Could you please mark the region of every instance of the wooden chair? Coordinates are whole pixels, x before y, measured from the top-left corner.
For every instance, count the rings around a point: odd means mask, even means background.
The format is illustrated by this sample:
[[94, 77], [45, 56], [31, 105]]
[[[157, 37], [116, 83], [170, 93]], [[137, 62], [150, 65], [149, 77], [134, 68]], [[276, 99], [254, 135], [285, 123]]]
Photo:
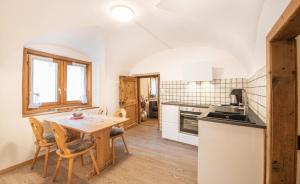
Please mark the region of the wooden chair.
[[[110, 133], [110, 135], [112, 146], [111, 144], [112, 152], [111, 150], [112, 154], [112, 163], [115, 164], [115, 148], [114, 143], [115, 145], [115, 139], [119, 138], [123, 138], [122, 139], [125, 149], [125, 153], [126, 151], [129, 155], [129, 151], [124, 137], [124, 133], [125, 129], [123, 124], [121, 124], [117, 127], [112, 127], [112, 129]], [[119, 110], [115, 112], [114, 116], [116, 117], [120, 117], [122, 115], [120, 110]]]
[[58, 175], [62, 159], [64, 159], [64, 158], [69, 160], [68, 167], [68, 175], [67, 184], [71, 184], [72, 182], [72, 177], [73, 163], [76, 158], [76, 157], [80, 156], [81, 157], [81, 161], [83, 164], [83, 154], [89, 153], [90, 156], [95, 170], [98, 175], [100, 173], [94, 156], [93, 149], [95, 148], [95, 144], [90, 140], [88, 140], [78, 139], [69, 143], [67, 143], [67, 133], [65, 129], [61, 126], [55, 123], [51, 122], [50, 124], [58, 147], [57, 153], [59, 157], [58, 160], [56, 167], [54, 176], [53, 181], [55, 181]]
[[45, 156], [43, 173], [43, 177], [46, 177], [47, 173], [48, 165], [48, 161], [49, 157], [50, 147], [55, 145], [55, 139], [53, 135], [51, 134], [45, 134], [44, 136], [44, 129], [42, 124], [40, 121], [33, 117], [29, 117], [29, 121], [31, 125], [32, 129], [36, 139], [35, 143], [36, 145], [36, 151], [32, 162], [31, 169], [33, 169], [35, 164], [37, 160], [38, 155], [41, 149], [41, 148], [45, 148], [46, 150]]

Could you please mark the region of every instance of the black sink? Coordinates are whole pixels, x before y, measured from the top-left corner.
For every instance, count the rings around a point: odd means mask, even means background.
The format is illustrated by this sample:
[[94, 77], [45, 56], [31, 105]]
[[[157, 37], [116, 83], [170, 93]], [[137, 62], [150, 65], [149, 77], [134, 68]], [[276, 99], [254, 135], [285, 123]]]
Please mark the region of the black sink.
[[225, 115], [238, 114], [239, 116], [240, 112], [230, 112], [220, 111], [216, 111], [214, 112], [225, 114]]
[[207, 116], [207, 117], [211, 117], [218, 118], [226, 119], [226, 115], [224, 113], [218, 112], [209, 112]]
[[243, 121], [249, 121], [248, 116], [239, 114], [231, 114], [233, 115], [229, 115], [229, 119]]
[[212, 112], [208, 113], [207, 117], [217, 118], [230, 120], [241, 121], [245, 122], [249, 122], [249, 119], [247, 115], [245, 115], [237, 113], [233, 113], [219, 112]]

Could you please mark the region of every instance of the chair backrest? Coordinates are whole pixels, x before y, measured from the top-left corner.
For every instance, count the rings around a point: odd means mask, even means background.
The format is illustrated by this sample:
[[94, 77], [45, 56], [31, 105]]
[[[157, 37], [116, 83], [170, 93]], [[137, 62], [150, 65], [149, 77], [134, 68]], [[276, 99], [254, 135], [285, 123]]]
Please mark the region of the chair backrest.
[[115, 117], [126, 117], [127, 115], [127, 114], [126, 110], [122, 108], [121, 110], [121, 108], [117, 110], [114, 114]]
[[[123, 117], [124, 116], [123, 114], [124, 112], [126, 117], [126, 111], [124, 108], [123, 110], [119, 109], [114, 113], [114, 117]], [[124, 130], [125, 130], [125, 127], [124, 123], [120, 123], [119, 126], [121, 128]]]
[[46, 141], [43, 136], [44, 132], [44, 129], [42, 123], [40, 121], [33, 117], [29, 117], [29, 121], [31, 126], [36, 139], [37, 143], [46, 143]]
[[69, 154], [70, 152], [68, 148], [67, 149], [67, 145], [66, 143], [68, 139], [67, 132], [64, 128], [56, 123], [52, 122], [51, 121], [50, 125], [54, 136], [59, 150], [64, 154]]

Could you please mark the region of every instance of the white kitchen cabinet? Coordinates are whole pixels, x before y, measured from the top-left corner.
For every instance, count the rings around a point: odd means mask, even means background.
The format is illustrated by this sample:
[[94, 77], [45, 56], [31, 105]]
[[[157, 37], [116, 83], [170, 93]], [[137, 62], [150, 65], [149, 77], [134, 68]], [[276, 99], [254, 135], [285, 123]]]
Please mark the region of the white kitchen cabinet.
[[184, 133], [181, 133], [179, 130], [180, 118], [179, 110], [179, 106], [171, 105], [162, 105], [162, 137], [166, 139], [172, 140], [180, 142], [197, 146], [198, 144], [198, 136]]
[[163, 122], [167, 122], [179, 124], [179, 106], [171, 105], [162, 105], [162, 120]]
[[173, 141], [178, 141], [179, 125], [179, 106], [169, 105], [162, 105], [162, 137], [166, 139], [175, 140]]
[[199, 142], [198, 137], [197, 135], [193, 135], [184, 133], [180, 133], [179, 131], [178, 137], [178, 141], [183, 143], [190, 144], [196, 146], [198, 146], [198, 140]]
[[226, 124], [212, 122], [200, 120], [199, 123], [199, 127], [198, 164], [198, 183], [203, 184], [263, 184], [264, 164], [264, 129], [249, 127]]
[[174, 123], [167, 122], [163, 122], [162, 125], [162, 137], [170, 140], [178, 141], [178, 125]]

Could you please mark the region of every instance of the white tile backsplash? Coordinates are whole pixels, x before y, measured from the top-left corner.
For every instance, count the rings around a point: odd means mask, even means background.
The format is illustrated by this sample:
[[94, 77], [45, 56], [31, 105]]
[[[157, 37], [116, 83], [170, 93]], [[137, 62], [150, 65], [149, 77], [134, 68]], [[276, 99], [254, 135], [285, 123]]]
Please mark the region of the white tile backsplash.
[[259, 70], [251, 77], [249, 78], [248, 85], [248, 92], [249, 106], [265, 123], [266, 121], [266, 105], [267, 107], [266, 100], [266, 68], [264, 67]]
[[232, 89], [237, 88], [242, 88], [246, 89], [247, 87], [248, 79], [240, 78], [235, 78], [233, 79], [219, 79], [208, 82], [209, 81], [196, 81], [192, 82], [178, 81], [161, 81], [161, 97], [160, 95], [161, 102], [167, 102], [171, 99], [182, 103], [205, 104], [217, 105], [224, 104], [230, 104], [230, 93]]
[[180, 81], [160, 81], [160, 103], [174, 101], [183, 103], [204, 104], [218, 105], [223, 104], [230, 104], [230, 93], [232, 89], [237, 88], [242, 88], [247, 90], [248, 94], [249, 107], [266, 123], [266, 68], [264, 67], [259, 70], [252, 76], [248, 79], [244, 78], [220, 79], [216, 79], [210, 82], [206, 81], [196, 81], [192, 82]]

